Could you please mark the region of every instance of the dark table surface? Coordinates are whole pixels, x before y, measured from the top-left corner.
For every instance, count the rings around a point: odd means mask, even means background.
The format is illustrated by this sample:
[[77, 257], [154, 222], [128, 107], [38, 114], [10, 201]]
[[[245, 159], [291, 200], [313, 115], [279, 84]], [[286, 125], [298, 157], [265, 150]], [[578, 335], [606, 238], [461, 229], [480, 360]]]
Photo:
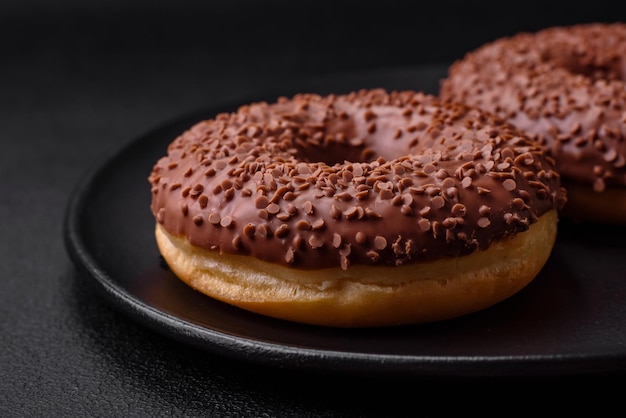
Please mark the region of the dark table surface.
[[[499, 36], [560, 24], [626, 19], [626, 12], [610, 1], [580, 3], [527, 1], [521, 10], [502, 9], [498, 2], [441, 1], [428, 7], [392, 0], [382, 2], [196, 1], [163, 2], [114, 0], [95, 5], [69, 0], [54, 2], [10, 0], [0, 4], [0, 201], [0, 417], [49, 416], [429, 416], [460, 409], [489, 411], [495, 393], [507, 402], [518, 402], [521, 409], [541, 394], [561, 406], [589, 399], [552, 390], [568, 383], [582, 394], [623, 374], [514, 379], [413, 377], [399, 379], [284, 370], [211, 354], [148, 329], [107, 302], [71, 262], [63, 242], [63, 219], [70, 194], [87, 171], [133, 139], [160, 124], [227, 100], [238, 101], [338, 73], [420, 65], [446, 65], [473, 47]], [[474, 398], [461, 402], [461, 394], [474, 393]]]

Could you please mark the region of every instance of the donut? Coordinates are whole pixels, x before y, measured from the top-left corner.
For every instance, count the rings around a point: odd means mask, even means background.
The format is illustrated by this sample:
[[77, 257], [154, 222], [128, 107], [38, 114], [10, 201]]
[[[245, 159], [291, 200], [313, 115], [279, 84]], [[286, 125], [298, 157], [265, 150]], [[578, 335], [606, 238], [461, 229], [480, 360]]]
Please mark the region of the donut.
[[578, 25], [549, 27], [535, 32], [521, 32], [511, 36], [496, 39], [469, 52], [451, 65], [440, 86], [440, 99], [446, 101], [458, 101], [493, 113], [511, 123], [539, 143], [556, 162], [564, 186], [567, 190], [567, 203], [561, 215], [575, 221], [614, 224], [626, 224], [626, 69], [626, 23], [587, 23]]
[[504, 122], [480, 110], [457, 104], [442, 104], [436, 97], [419, 92], [368, 89], [340, 95], [299, 94], [240, 106], [238, 110], [198, 122], [174, 138], [149, 175], [156, 240], [161, 255], [174, 274], [191, 287], [219, 301], [275, 319], [329, 327], [378, 327], [441, 321], [485, 309], [513, 295], [530, 283], [546, 263], [555, 241], [559, 210], [566, 198], [553, 162], [535, 143]]

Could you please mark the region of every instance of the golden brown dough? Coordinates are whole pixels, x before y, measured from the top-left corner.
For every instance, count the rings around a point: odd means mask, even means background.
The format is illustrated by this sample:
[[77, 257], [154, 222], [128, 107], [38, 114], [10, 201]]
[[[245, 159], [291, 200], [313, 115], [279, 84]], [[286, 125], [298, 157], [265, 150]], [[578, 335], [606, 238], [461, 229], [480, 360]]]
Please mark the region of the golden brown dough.
[[339, 267], [317, 270], [299, 270], [241, 255], [220, 254], [191, 246], [185, 238], [171, 236], [158, 224], [156, 228], [156, 237], [161, 253], [178, 277], [195, 289], [216, 299], [250, 311], [278, 318], [309, 324], [338, 327], [358, 327], [387, 326], [431, 322], [457, 317], [487, 308], [512, 296], [534, 279], [546, 262], [555, 240], [557, 215], [554, 209], [543, 216], [527, 231], [500, 241], [487, 249], [470, 255], [396, 267], [353, 266], [345, 271]]

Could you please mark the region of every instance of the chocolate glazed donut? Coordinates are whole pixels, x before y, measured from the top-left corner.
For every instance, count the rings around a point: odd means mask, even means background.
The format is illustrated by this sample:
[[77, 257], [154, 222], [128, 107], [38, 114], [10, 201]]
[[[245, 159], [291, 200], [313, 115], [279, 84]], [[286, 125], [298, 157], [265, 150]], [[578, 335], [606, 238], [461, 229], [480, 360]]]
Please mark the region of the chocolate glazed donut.
[[507, 120], [536, 140], [555, 159], [564, 184], [568, 191], [568, 202], [562, 215], [579, 221], [626, 224], [626, 25], [619, 23], [611, 24], [591, 23], [564, 27], [552, 27], [533, 33], [521, 33], [493, 41], [472, 51], [451, 66], [447, 78], [442, 82], [440, 95], [443, 100], [461, 102], [487, 110]]
[[158, 247], [173, 271], [191, 287], [220, 300], [260, 314], [304, 323], [333, 326], [382, 326], [443, 320], [483, 309], [516, 293], [535, 277], [549, 256], [556, 234], [557, 212], [566, 200], [553, 162], [536, 144], [507, 124], [479, 110], [456, 104], [442, 104], [432, 96], [410, 91], [388, 92], [377, 88], [340, 96], [307, 94], [241, 106], [239, 110], [197, 123], [169, 144], [167, 155], [156, 163], [150, 177]]

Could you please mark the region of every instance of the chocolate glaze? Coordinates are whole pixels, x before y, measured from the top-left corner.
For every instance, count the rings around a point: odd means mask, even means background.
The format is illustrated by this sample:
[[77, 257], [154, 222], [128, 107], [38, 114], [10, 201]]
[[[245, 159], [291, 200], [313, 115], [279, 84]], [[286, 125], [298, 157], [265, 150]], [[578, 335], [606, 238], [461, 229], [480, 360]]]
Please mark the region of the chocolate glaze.
[[533, 33], [523, 33], [493, 41], [469, 53], [450, 67], [448, 77], [442, 81], [440, 95], [443, 100], [462, 102], [488, 110], [507, 120], [539, 142], [555, 159], [563, 180], [586, 184], [599, 192], [608, 187], [622, 187], [626, 185], [626, 35], [626, 25], [593, 23], [564, 27], [553, 27]]
[[476, 109], [454, 104], [441, 105], [434, 97], [414, 92], [388, 92], [378, 89], [365, 90], [342, 96], [297, 95], [291, 99], [281, 98], [274, 103], [255, 103], [241, 107], [235, 114], [221, 114], [196, 124], [169, 144], [167, 155], [156, 163], [149, 178], [152, 188], [152, 213], [170, 234], [187, 237], [193, 245], [218, 252], [251, 255], [263, 260], [308, 269], [340, 266], [345, 269], [351, 264], [394, 265], [467, 254], [488, 247], [492, 241], [526, 230], [543, 213], [563, 205], [565, 198], [553, 161], [545, 157], [541, 149], [510, 126]]

